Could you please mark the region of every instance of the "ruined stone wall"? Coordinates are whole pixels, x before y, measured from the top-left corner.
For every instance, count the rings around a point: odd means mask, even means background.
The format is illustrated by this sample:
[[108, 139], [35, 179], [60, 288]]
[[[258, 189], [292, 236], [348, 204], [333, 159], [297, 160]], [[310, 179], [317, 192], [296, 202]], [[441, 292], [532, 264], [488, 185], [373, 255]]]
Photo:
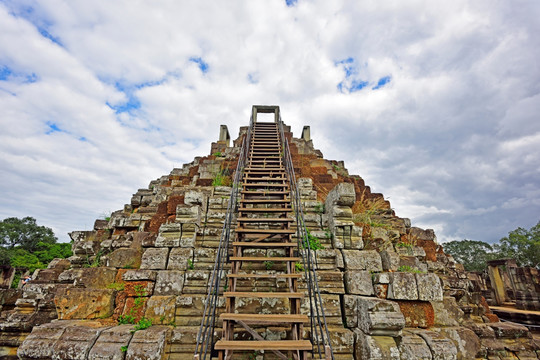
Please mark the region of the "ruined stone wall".
[[[240, 137], [229, 146], [225, 137], [212, 145], [210, 156], [202, 157], [150, 183], [147, 189], [138, 190], [124, 209], [114, 212], [109, 221], [97, 220], [92, 231], [71, 232], [74, 256], [67, 260], [54, 261], [48, 269], [37, 271], [32, 282], [21, 289], [2, 290], [0, 294], [0, 357], [7, 358], [36, 359], [192, 359], [195, 341], [202, 314], [207, 287], [229, 200], [230, 187], [216, 184], [216, 173], [226, 179], [233, 174], [246, 128], [240, 128]], [[311, 234], [319, 239], [323, 248], [316, 251], [319, 284], [336, 359], [537, 359], [539, 351], [526, 328], [501, 322], [490, 311], [479, 289], [474, 288], [462, 266], [445, 254], [437, 243], [434, 232], [413, 227], [410, 221], [396, 216], [382, 195], [372, 193], [359, 176], [350, 176], [342, 162], [325, 160], [309, 139], [295, 139], [286, 127], [304, 209], [306, 222]], [[251, 312], [272, 313], [275, 309], [288, 306], [286, 301], [247, 299], [238, 304]], [[268, 288], [278, 290], [286, 284], [275, 280], [247, 280], [239, 284], [240, 289]], [[278, 339], [287, 336], [281, 327], [257, 329], [265, 339]], [[119, 322], [139, 322], [142, 318], [152, 320], [152, 327], [135, 331], [133, 326]], [[277, 256], [272, 251], [258, 249], [256, 256]], [[257, 359], [270, 359], [272, 354], [257, 354]], [[302, 309], [308, 313], [307, 298]], [[215, 337], [219, 337], [219, 322]]]

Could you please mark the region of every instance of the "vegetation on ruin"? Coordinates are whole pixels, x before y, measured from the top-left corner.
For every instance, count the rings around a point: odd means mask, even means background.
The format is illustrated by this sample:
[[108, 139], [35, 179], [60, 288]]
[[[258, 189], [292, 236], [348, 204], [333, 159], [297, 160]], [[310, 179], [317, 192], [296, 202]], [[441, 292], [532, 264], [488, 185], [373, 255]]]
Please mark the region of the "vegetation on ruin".
[[508, 236], [501, 238], [497, 244], [491, 244], [480, 241], [470, 240], [453, 241], [443, 244], [445, 252], [453, 256], [456, 261], [464, 265], [465, 269], [469, 271], [483, 271], [487, 266], [487, 262], [495, 259], [510, 258], [515, 259], [519, 266], [527, 266], [540, 268], [540, 221], [528, 230], [520, 227], [514, 230], [509, 232]]
[[0, 221], [0, 266], [11, 266], [17, 269], [12, 286], [17, 288], [21, 275], [27, 272], [31, 273], [37, 269], [44, 268], [55, 258], [66, 258], [72, 255], [70, 243], [57, 243], [57, 239], [52, 229], [37, 224], [35, 219], [31, 217], [26, 217], [21, 219], [13, 217]]
[[221, 171], [215, 175], [212, 181], [212, 185], [213, 187], [222, 186], [231, 186], [232, 182], [232, 181], [230, 177], [231, 176], [225, 175], [223, 171]]

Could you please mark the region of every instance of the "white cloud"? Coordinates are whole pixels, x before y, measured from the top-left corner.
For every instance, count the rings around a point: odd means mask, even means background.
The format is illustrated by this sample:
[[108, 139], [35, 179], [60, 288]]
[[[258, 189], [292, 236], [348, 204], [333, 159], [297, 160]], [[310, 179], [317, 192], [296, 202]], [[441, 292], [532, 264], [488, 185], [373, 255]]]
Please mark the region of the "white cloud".
[[[207, 154], [221, 124], [227, 124], [232, 135], [248, 122], [252, 104], [280, 104], [283, 118], [299, 136], [303, 125], [311, 125], [314, 143], [328, 158], [345, 160], [350, 172], [362, 175], [367, 184], [390, 199], [398, 215], [412, 218], [413, 225], [434, 227], [440, 239], [470, 238], [494, 242], [515, 227], [536, 224], [540, 207], [539, 125], [540, 68], [536, 65], [539, 54], [540, 6], [533, 2], [514, 3], [420, 1], [393, 3], [331, 1], [300, 1], [288, 8], [284, 1], [234, 1], [223, 4], [207, 1], [146, 3], [9, 0], [0, 3], [0, 124], [0, 173], [3, 183], [0, 217], [33, 215], [65, 240], [64, 232], [90, 226], [99, 214], [122, 207], [136, 189], [198, 155]], [[354, 68], [350, 75], [340, 62], [349, 59]], [[377, 90], [372, 90], [384, 77], [391, 79]], [[346, 86], [341, 93], [337, 85], [343, 82]]]

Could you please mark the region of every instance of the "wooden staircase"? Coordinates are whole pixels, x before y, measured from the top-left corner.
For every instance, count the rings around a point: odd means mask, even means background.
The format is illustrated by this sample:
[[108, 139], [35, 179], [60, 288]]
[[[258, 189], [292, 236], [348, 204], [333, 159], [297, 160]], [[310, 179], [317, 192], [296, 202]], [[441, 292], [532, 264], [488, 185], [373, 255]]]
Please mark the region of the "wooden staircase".
[[[238, 210], [236, 238], [232, 245], [232, 255], [229, 259], [231, 267], [227, 279], [227, 291], [222, 294], [226, 299], [226, 311], [219, 317], [223, 322], [223, 338], [215, 343], [214, 349], [218, 351], [220, 360], [239, 359], [245, 358], [246, 353], [251, 354], [262, 351], [271, 351], [280, 359], [306, 360], [312, 349], [312, 341], [303, 339], [303, 325], [309, 321], [308, 316], [300, 314], [300, 309], [303, 293], [297, 290], [297, 281], [303, 275], [295, 272], [295, 264], [301, 260], [297, 255], [297, 243], [291, 241], [291, 236], [296, 231], [290, 228], [294, 220], [290, 216], [292, 212], [290, 184], [282, 159], [282, 146], [277, 122], [254, 122], [248, 157], [242, 180]], [[243, 313], [236, 307], [238, 298], [267, 298], [288, 299], [290, 312], [285, 314], [261, 314]], [[259, 291], [247, 292], [238, 290], [240, 281], [256, 282], [270, 279], [285, 279], [287, 288], [276, 291]], [[265, 340], [256, 330], [255, 326], [277, 326], [287, 328], [288, 338], [279, 340]], [[249, 253], [263, 253], [268, 250], [279, 251], [279, 256], [253, 256]], [[251, 336], [251, 340], [244, 340], [246, 332]], [[259, 270], [251, 270], [253, 265]]]

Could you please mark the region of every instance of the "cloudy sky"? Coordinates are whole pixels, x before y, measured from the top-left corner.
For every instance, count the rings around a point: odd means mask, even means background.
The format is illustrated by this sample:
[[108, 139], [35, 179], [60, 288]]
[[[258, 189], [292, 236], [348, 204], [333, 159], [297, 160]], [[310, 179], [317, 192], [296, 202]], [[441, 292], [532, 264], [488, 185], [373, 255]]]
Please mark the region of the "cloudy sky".
[[464, 238], [494, 242], [518, 226], [528, 228], [540, 221], [540, 4], [537, 0], [417, 1], [240, 0], [222, 1], [134, 1], [0, 0], [0, 218], [34, 216], [40, 224], [52, 227], [61, 241], [68, 241], [67, 231], [91, 229], [94, 219], [123, 207], [138, 188], [146, 187], [150, 181], [210, 151], [210, 142], [217, 140], [220, 124], [226, 124], [235, 138], [241, 125], [247, 125], [252, 104], [280, 105], [283, 119], [299, 137], [302, 125], [310, 125], [314, 143], [328, 159], [344, 160], [351, 174], [360, 174], [375, 192], [382, 192], [400, 217], [410, 217], [414, 226], [435, 229], [440, 242]]

